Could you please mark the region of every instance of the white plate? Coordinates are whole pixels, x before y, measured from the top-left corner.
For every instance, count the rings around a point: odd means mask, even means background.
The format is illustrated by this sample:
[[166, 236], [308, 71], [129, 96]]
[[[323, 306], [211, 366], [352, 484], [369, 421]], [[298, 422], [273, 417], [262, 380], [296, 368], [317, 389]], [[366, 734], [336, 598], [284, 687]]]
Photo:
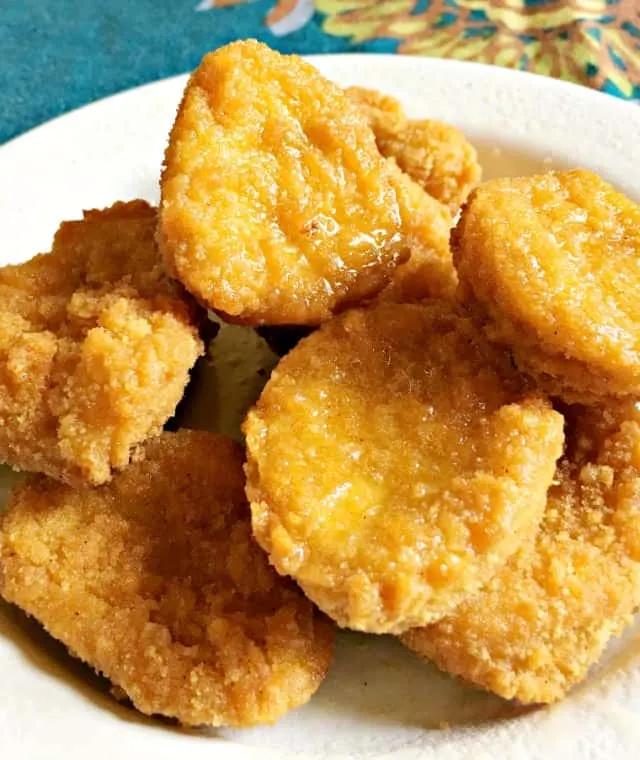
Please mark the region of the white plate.
[[[0, 757], [15, 760], [26, 758], [116, 758], [120, 760], [193, 758], [344, 757], [444, 758], [502, 758], [534, 760], [545, 758], [635, 758], [640, 741], [640, 626], [631, 629], [588, 680], [564, 702], [551, 708], [525, 711], [454, 681], [413, 657], [391, 638], [340, 633], [335, 663], [327, 681], [309, 705], [290, 714], [276, 726], [244, 731], [190, 732], [144, 718], [112, 701], [101, 683], [20, 614], [0, 606]], [[640, 201], [640, 112], [638, 108], [588, 90], [531, 75], [472, 64], [415, 58], [353, 55], [312, 58], [323, 73], [342, 84], [359, 84], [388, 91], [401, 99], [411, 115], [443, 119], [458, 124], [479, 147], [486, 177], [530, 172], [541, 168], [581, 166], [593, 169]], [[1, 264], [20, 261], [48, 248], [59, 220], [77, 217], [82, 209], [110, 205], [114, 200], [141, 197], [156, 201], [158, 174], [166, 137], [186, 78], [178, 77], [121, 94], [58, 119], [0, 148]]]

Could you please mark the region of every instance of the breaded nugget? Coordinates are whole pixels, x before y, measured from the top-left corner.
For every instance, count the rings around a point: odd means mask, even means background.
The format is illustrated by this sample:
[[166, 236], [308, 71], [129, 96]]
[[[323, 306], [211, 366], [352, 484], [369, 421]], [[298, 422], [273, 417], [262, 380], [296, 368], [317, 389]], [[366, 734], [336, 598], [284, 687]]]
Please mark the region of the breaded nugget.
[[242, 451], [229, 439], [207, 432], [185, 431], [164, 434], [145, 445], [145, 460], [134, 463], [104, 487], [76, 489], [36, 475], [15, 489], [0, 525], [0, 594], [35, 617], [73, 653], [110, 679], [144, 713], [176, 717], [181, 723], [242, 726], [273, 721], [310, 698], [327, 673], [332, 651], [332, 626], [292, 584], [278, 577], [251, 536], [249, 509], [243, 492]]
[[392, 168], [395, 178], [402, 217], [405, 223], [406, 237], [410, 250], [409, 260], [398, 267], [394, 272], [390, 284], [377, 296], [380, 300], [398, 302], [413, 302], [428, 298], [451, 300], [455, 297], [458, 281], [452, 258], [449, 242], [452, 218], [448, 208], [432, 197], [394, 164]]
[[541, 397], [525, 394], [504, 353], [489, 345], [470, 320], [445, 303], [434, 301], [423, 304], [382, 304], [372, 309], [355, 309], [327, 323], [296, 346], [276, 367], [258, 402], [244, 423], [248, 453], [247, 472], [254, 533], [278, 571], [294, 577], [309, 597], [342, 626], [373, 632], [402, 632], [419, 621], [432, 621], [451, 611], [462, 599], [475, 592], [537, 528], [563, 441], [563, 418]]
[[457, 213], [481, 178], [481, 168], [478, 162], [476, 150], [458, 129], [450, 125], [434, 120], [411, 120], [402, 128], [394, 133], [377, 135], [377, 144], [382, 155], [395, 159], [399, 167], [424, 188], [431, 196], [447, 206], [453, 216]]
[[372, 132], [360, 111], [345, 96], [343, 90], [320, 75], [314, 67], [295, 56], [283, 56], [254, 41], [236, 42], [206, 56], [189, 81], [169, 140], [162, 179], [159, 239], [171, 272], [202, 302], [231, 321], [249, 324], [318, 324], [336, 311], [375, 294], [385, 286], [397, 264], [409, 257], [398, 202], [388, 165], [378, 152]]
[[100, 484], [108, 480], [113, 470], [127, 466], [134, 446], [160, 431], [182, 396], [192, 366], [203, 349], [197, 332], [195, 306], [183, 297], [182, 287], [166, 278], [154, 241], [157, 212], [142, 201], [116, 204], [108, 210], [86, 212], [83, 220], [63, 223], [55, 237], [52, 252], [38, 256], [24, 264], [0, 268], [0, 460], [16, 468], [37, 471], [68, 482]]
[[400, 168], [419, 184], [433, 197], [448, 207], [454, 217], [482, 177], [475, 148], [458, 129], [448, 124], [433, 120], [407, 120], [400, 104], [396, 99], [374, 90], [353, 87], [346, 90], [347, 96], [362, 110], [375, 134], [377, 144], [382, 156], [395, 159]]
[[570, 401], [598, 402], [603, 396], [640, 394], [640, 208], [591, 172], [576, 170], [515, 179], [502, 179], [488, 182], [475, 191], [453, 236], [453, 251], [464, 298], [486, 317], [491, 338], [510, 347], [517, 364], [552, 393]]
[[572, 410], [573, 420], [568, 427], [568, 450], [558, 467], [555, 485], [550, 489], [545, 516], [535, 543], [515, 556], [476, 598], [462, 604], [452, 615], [428, 627], [408, 632], [401, 638], [408, 647], [447, 670], [507, 698], [527, 703], [546, 703], [561, 699], [573, 685], [583, 679], [612, 636], [618, 635], [640, 601], [640, 415], [635, 408], [624, 411]]
[[382, 135], [389, 135], [404, 127], [407, 123], [407, 119], [401, 104], [396, 98], [376, 90], [354, 86], [345, 89], [345, 93], [351, 102], [357, 105], [364, 114], [377, 139]]
[[399, 193], [401, 213], [405, 222], [410, 250], [410, 259], [395, 270], [391, 284], [380, 294], [383, 301], [410, 302], [429, 297], [452, 299], [456, 291], [457, 277], [452, 261], [449, 238], [452, 219], [481, 177], [475, 150], [457, 129], [434, 121], [407, 121], [399, 101], [378, 91], [353, 86], [344, 91], [365, 115], [374, 132], [379, 151], [391, 161]]

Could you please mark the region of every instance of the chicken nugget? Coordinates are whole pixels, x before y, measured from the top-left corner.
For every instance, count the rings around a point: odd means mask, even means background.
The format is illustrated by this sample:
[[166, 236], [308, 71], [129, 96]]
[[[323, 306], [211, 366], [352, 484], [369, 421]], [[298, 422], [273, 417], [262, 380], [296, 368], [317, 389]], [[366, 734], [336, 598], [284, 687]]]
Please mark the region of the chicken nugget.
[[180, 286], [167, 278], [154, 242], [157, 211], [142, 201], [119, 203], [107, 210], [86, 212], [82, 221], [64, 222], [55, 237], [52, 252], [40, 255], [23, 264], [0, 268], [0, 460], [18, 469], [37, 471], [73, 484], [100, 484], [111, 478], [112, 470], [126, 467], [135, 446], [160, 431], [180, 400], [189, 377], [189, 371], [202, 351], [195, 308]]
[[377, 135], [377, 144], [382, 155], [394, 158], [400, 168], [419, 184], [430, 195], [448, 207], [451, 214], [455, 216], [481, 178], [481, 169], [475, 148], [456, 127], [434, 120], [411, 120], [403, 127], [394, 133]]
[[461, 283], [461, 295], [487, 320], [490, 337], [509, 347], [519, 367], [537, 380], [549, 392], [570, 402], [599, 403], [603, 397], [640, 394], [640, 207], [589, 171], [575, 170], [514, 179], [502, 179], [488, 182], [475, 191], [452, 238], [453, 255]]
[[124, 692], [140, 712], [177, 718], [182, 724], [243, 726], [273, 721], [310, 698], [326, 675], [332, 652], [332, 626], [292, 584], [279, 577], [251, 536], [250, 513], [243, 490], [242, 451], [229, 439], [203, 431], [164, 432], [145, 446], [145, 456], [100, 488], [75, 489], [38, 475], [15, 488], [0, 524], [0, 594], [39, 620], [48, 632]]
[[396, 265], [409, 257], [397, 195], [387, 162], [380, 156], [367, 121], [341, 88], [322, 77], [315, 68], [296, 56], [284, 56], [255, 41], [236, 42], [206, 56], [190, 79], [171, 134], [162, 175], [159, 238], [169, 268], [197, 299], [230, 321], [249, 324], [318, 324], [343, 308], [376, 294], [387, 284]]
[[405, 220], [406, 238], [410, 248], [410, 259], [395, 269], [390, 284], [377, 296], [380, 300], [404, 303], [418, 301], [428, 298], [451, 300], [455, 298], [458, 282], [449, 243], [452, 218], [448, 208], [432, 197], [394, 164], [393, 168], [402, 216]]
[[392, 134], [407, 125], [407, 119], [400, 101], [391, 96], [376, 90], [354, 86], [345, 89], [345, 93], [349, 100], [358, 106], [365, 116], [376, 137], [376, 142], [380, 135], [387, 135]]
[[353, 86], [344, 92], [363, 112], [374, 132], [379, 151], [391, 161], [410, 250], [410, 259], [395, 270], [390, 285], [382, 291], [381, 299], [386, 301], [411, 302], [429, 298], [453, 299], [457, 286], [457, 277], [452, 261], [449, 240], [453, 217], [481, 177], [476, 152], [457, 129], [434, 121], [416, 122], [407, 120], [398, 100], [377, 91]]
[[584, 678], [592, 664], [599, 658], [611, 637], [619, 634], [640, 602], [640, 415], [636, 407], [623, 411], [573, 409], [567, 432], [567, 452], [559, 464], [554, 485], [550, 490], [544, 520], [534, 543], [512, 558], [477, 597], [460, 605], [453, 614], [432, 625], [406, 633], [401, 639], [409, 648], [448, 671], [503, 696], [526, 703], [551, 703], [563, 697], [572, 686]]
[[254, 534], [279, 572], [294, 577], [308, 596], [342, 626], [370, 632], [402, 632], [421, 620], [427, 622], [443, 616], [480, 587], [537, 528], [563, 441], [563, 419], [545, 399], [525, 392], [505, 353], [494, 348], [466, 317], [444, 302], [433, 301], [422, 304], [382, 304], [370, 309], [356, 309], [334, 319], [303, 340], [279, 363], [244, 425], [247, 442], [247, 491], [251, 505]]
[[420, 185], [433, 197], [448, 207], [454, 217], [481, 178], [481, 169], [475, 148], [457, 128], [443, 122], [432, 120], [407, 120], [400, 104], [396, 99], [376, 91], [358, 87], [353, 87], [346, 90], [347, 95], [365, 114], [375, 135], [378, 148], [383, 156], [395, 159], [399, 167]]

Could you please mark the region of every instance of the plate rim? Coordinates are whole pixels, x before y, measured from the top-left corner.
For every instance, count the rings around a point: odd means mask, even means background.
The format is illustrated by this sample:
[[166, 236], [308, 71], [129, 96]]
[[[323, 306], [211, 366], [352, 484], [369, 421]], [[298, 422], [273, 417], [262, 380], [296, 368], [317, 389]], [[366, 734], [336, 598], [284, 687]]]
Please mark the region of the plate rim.
[[[619, 110], [621, 116], [637, 120], [640, 129], [640, 102], [629, 101], [578, 83], [555, 78], [538, 73], [479, 62], [406, 54], [345, 52], [312, 54], [299, 56], [314, 66], [328, 60], [337, 62], [372, 61], [389, 62], [392, 67], [405, 65], [406, 61], [417, 62], [420, 67], [428, 67], [465, 71], [476, 71], [479, 75], [483, 73], [491, 79], [496, 79], [529, 81], [534, 85], [572, 97], [578, 97], [586, 102], [590, 100], [595, 104], [607, 105], [615, 110]], [[188, 70], [184, 72], [146, 82], [115, 92], [66, 111], [39, 124], [13, 137], [0, 145], [0, 152], [33, 135], [69, 117], [73, 117], [93, 107], [124, 96], [129, 96], [163, 84], [188, 79], [193, 70]]]

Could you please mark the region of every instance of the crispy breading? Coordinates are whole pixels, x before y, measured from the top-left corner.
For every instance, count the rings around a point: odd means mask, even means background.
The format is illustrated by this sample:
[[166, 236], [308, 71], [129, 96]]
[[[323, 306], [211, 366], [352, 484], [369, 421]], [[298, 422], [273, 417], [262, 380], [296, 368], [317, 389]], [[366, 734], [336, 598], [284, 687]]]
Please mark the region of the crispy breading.
[[382, 135], [389, 135], [404, 127], [407, 123], [407, 119], [400, 101], [389, 95], [376, 90], [362, 87], [353, 86], [345, 89], [345, 93], [349, 100], [358, 106], [365, 116], [377, 139]]
[[415, 182], [394, 164], [392, 168], [394, 174], [402, 216], [405, 224], [406, 238], [410, 248], [410, 259], [395, 269], [390, 284], [377, 296], [380, 300], [398, 302], [413, 302], [428, 298], [451, 300], [455, 298], [458, 281], [452, 258], [449, 242], [452, 218], [447, 208], [428, 194]]
[[545, 399], [525, 391], [506, 354], [486, 341], [470, 320], [448, 304], [434, 301], [419, 305], [382, 304], [372, 309], [355, 309], [327, 323], [296, 346], [276, 367], [258, 402], [246, 419], [248, 496], [251, 503], [254, 534], [279, 572], [294, 577], [309, 597], [342, 626], [373, 632], [397, 632], [443, 616], [476, 590], [536, 531], [563, 442], [563, 419]]
[[189, 371], [203, 349], [197, 330], [196, 308], [179, 285], [167, 278], [154, 242], [157, 212], [143, 201], [116, 204], [107, 210], [86, 212], [83, 220], [63, 223], [55, 237], [51, 253], [40, 255], [23, 264], [0, 268], [0, 460], [16, 468], [41, 472], [71, 483], [104, 483], [114, 471], [127, 465], [136, 445], [159, 432], [179, 402], [189, 378]]
[[481, 170], [475, 148], [456, 127], [434, 120], [410, 120], [405, 126], [396, 132], [377, 136], [377, 144], [382, 155], [395, 159], [399, 167], [418, 183], [430, 195], [449, 208], [451, 214], [455, 216], [481, 178]]
[[318, 324], [345, 307], [374, 295], [387, 284], [396, 265], [409, 257], [397, 196], [386, 161], [380, 156], [366, 119], [338, 86], [322, 77], [315, 68], [296, 56], [284, 56], [252, 40], [233, 43], [205, 56], [188, 83], [170, 137], [161, 184], [159, 240], [170, 269], [201, 302], [232, 321], [250, 324]]
[[550, 490], [545, 516], [535, 542], [512, 559], [475, 598], [460, 605], [452, 615], [428, 627], [407, 632], [401, 639], [407, 646], [449, 672], [459, 675], [504, 697], [527, 703], [553, 702], [564, 696], [570, 688], [585, 677], [591, 665], [599, 658], [611, 637], [619, 634], [640, 602], [640, 413], [633, 405], [616, 410], [570, 409], [566, 455], [559, 464], [554, 485]]
[[451, 214], [455, 216], [481, 178], [481, 169], [475, 149], [458, 128], [436, 120], [406, 120], [401, 104], [394, 98], [377, 91], [352, 86], [345, 91], [348, 97], [362, 110], [375, 134], [377, 145], [382, 155], [395, 160], [401, 169], [420, 185], [433, 197], [448, 207]]
[[395, 270], [391, 283], [380, 295], [384, 301], [411, 302], [431, 297], [453, 299], [457, 285], [457, 276], [452, 263], [449, 241], [452, 219], [480, 179], [481, 171], [474, 148], [456, 128], [436, 121], [408, 121], [398, 100], [379, 91], [351, 86], [344, 91], [363, 113], [374, 132], [380, 153], [390, 160], [398, 188], [401, 213], [405, 221], [406, 233], [410, 248], [410, 259]]
[[251, 536], [250, 515], [244, 492], [241, 449], [229, 439], [207, 432], [185, 431], [166, 433], [144, 446], [145, 460], [135, 462], [104, 487], [75, 489], [42, 476], [34, 476], [15, 489], [0, 523], [0, 594], [36, 618], [74, 654], [110, 679], [144, 713], [176, 717], [181, 723], [242, 726], [273, 721], [310, 698], [327, 673], [332, 651], [332, 626], [292, 584], [277, 575]]
[[576, 170], [522, 178], [493, 180], [476, 189], [453, 235], [452, 246], [463, 298], [486, 319], [490, 337], [509, 347], [520, 368], [535, 378], [546, 390], [571, 402], [599, 403], [604, 397], [640, 394], [640, 207], [591, 172]]

